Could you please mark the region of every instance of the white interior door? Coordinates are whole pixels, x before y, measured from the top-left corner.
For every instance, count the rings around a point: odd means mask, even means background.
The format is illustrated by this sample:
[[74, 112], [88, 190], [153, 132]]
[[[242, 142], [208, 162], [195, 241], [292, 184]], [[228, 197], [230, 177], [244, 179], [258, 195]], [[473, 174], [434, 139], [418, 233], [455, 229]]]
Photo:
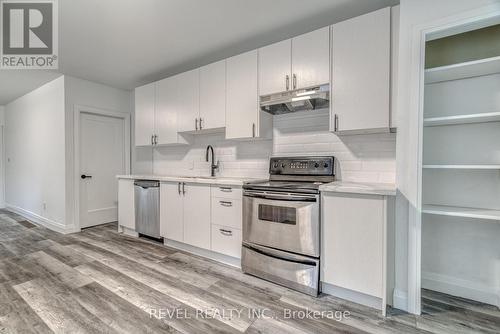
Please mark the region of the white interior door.
[[83, 228], [116, 221], [118, 213], [117, 206], [118, 182], [115, 176], [126, 172], [125, 119], [85, 113], [81, 113], [80, 120], [80, 228]]

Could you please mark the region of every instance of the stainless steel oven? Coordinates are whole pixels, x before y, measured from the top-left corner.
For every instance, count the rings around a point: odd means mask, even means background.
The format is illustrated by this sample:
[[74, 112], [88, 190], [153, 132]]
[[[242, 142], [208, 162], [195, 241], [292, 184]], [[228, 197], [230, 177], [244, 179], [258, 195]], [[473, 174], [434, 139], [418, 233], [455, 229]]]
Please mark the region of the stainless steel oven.
[[278, 249], [283, 249], [295, 253], [316, 257], [320, 256], [319, 233], [319, 195], [307, 194], [278, 193], [246, 190], [244, 193], [243, 202], [244, 221], [243, 226], [243, 241]]
[[246, 273], [271, 281], [314, 296], [319, 294], [320, 254], [320, 204], [319, 185], [323, 182], [333, 181], [334, 174], [333, 157], [302, 157], [300, 158], [271, 158], [270, 165], [270, 182], [256, 183], [244, 185], [243, 200], [243, 225], [242, 270]]

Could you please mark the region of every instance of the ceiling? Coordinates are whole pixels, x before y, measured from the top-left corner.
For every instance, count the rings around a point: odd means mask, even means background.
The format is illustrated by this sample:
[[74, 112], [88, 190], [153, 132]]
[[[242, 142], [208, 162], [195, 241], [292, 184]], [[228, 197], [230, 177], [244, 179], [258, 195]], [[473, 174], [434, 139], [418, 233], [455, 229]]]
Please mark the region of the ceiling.
[[[221, 59], [272, 43], [399, 2], [397, 0], [179, 0], [59, 0], [59, 72], [119, 88], [128, 89]], [[0, 105], [5, 104], [43, 84], [54, 79], [59, 74], [47, 71], [6, 70], [0, 72]]]

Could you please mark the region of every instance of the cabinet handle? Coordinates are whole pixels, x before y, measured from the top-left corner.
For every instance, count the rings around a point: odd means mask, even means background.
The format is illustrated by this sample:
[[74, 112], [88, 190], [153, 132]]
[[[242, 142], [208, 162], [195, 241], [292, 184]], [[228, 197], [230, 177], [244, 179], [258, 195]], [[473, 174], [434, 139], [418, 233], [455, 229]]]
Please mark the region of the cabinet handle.
[[232, 236], [232, 231], [224, 229], [219, 229], [219, 230], [221, 233], [222, 234], [226, 236]]
[[289, 88], [289, 82], [290, 80], [289, 75], [286, 75], [286, 81], [285, 79], [286, 83], [286, 89], [288, 92]]
[[182, 182], [182, 192], [184, 196], [186, 192], [185, 189], [185, 184], [186, 183]]
[[179, 181], [178, 186], [178, 193], [180, 196], [181, 192], [181, 184]]
[[199, 121], [199, 129], [202, 130], [202, 122], [203, 120], [200, 116]]
[[339, 125], [339, 121], [338, 114], [335, 114], [334, 117], [334, 132], [338, 132]]
[[223, 192], [232, 192], [232, 188], [226, 187], [219, 187], [220, 191]]
[[296, 74], [293, 74], [293, 89], [296, 89], [297, 85], [297, 78]]
[[154, 135], [151, 135], [151, 145], [154, 146]]
[[232, 202], [226, 201], [219, 201], [219, 203], [223, 206], [227, 207], [231, 207], [232, 206]]
[[154, 145], [158, 145], [158, 136], [156, 135], [154, 135]]
[[255, 123], [252, 123], [252, 137], [254, 137], [255, 139], [256, 134], [256, 130]]
[[197, 132], [198, 130], [198, 118], [196, 118], [195, 121], [195, 128]]

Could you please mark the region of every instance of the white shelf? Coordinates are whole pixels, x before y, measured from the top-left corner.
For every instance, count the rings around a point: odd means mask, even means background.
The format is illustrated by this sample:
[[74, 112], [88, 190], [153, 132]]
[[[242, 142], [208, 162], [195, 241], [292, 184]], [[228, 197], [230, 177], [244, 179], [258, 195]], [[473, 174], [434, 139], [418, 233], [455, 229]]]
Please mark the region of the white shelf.
[[500, 73], [500, 56], [495, 57], [472, 61], [450, 65], [432, 68], [425, 70], [425, 83], [428, 84], [445, 81], [461, 79], [492, 74]]
[[444, 117], [440, 117], [424, 118], [424, 126], [437, 126], [448, 125], [467, 124], [478, 123], [493, 122], [500, 121], [500, 112], [490, 112], [492, 113], [487, 113], [471, 114], [450, 116]]
[[425, 169], [460, 169], [481, 170], [500, 170], [500, 165], [460, 165], [458, 164], [454, 165], [450, 164], [446, 165], [437, 164], [431, 165], [432, 164], [430, 164], [423, 165], [424, 170]]
[[500, 220], [500, 210], [486, 209], [471, 208], [461, 207], [445, 206], [437, 205], [424, 205], [422, 211], [424, 213], [438, 215], [450, 216], [471, 218], [491, 220]]

